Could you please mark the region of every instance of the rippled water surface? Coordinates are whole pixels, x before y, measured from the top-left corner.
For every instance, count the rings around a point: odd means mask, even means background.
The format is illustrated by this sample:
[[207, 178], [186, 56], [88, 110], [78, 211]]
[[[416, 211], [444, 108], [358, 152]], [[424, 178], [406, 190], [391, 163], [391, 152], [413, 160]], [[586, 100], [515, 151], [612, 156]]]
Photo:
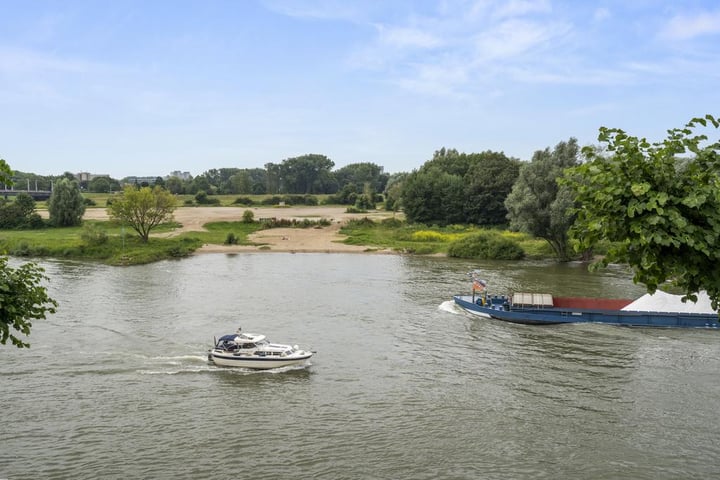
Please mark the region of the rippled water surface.
[[[719, 477], [720, 332], [634, 329], [598, 325], [534, 327], [470, 318], [454, 309], [450, 295], [468, 291], [466, 271], [481, 267], [494, 290], [547, 291], [559, 295], [639, 296], [642, 292], [621, 269], [591, 275], [580, 265], [470, 263], [441, 258], [365, 255], [277, 254], [201, 255], [180, 261], [125, 268], [45, 261], [51, 295], [61, 303], [57, 315], [34, 324], [29, 351], [0, 346], [0, 377], [3, 408], [0, 426], [0, 479], [176, 478], [457, 479], [666, 479]], [[239, 326], [283, 343], [295, 343], [318, 352], [309, 367], [257, 372], [208, 366], [205, 356], [214, 336], [232, 332]]]

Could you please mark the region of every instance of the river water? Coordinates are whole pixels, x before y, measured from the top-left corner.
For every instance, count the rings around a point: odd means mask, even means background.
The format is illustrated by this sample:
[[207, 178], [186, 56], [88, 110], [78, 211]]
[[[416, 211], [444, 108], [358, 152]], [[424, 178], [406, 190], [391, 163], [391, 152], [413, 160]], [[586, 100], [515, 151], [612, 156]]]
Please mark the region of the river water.
[[[590, 275], [583, 266], [525, 262], [508, 264], [393, 255], [252, 253], [232, 255], [206, 254], [180, 260], [126, 268], [44, 260], [51, 296], [61, 303], [56, 315], [33, 324], [30, 349], [0, 348], [0, 382], [3, 408], [0, 419], [0, 479], [255, 478], [372, 479], [664, 479], [720, 477], [720, 332], [623, 328], [599, 325], [523, 326], [469, 317], [453, 308], [450, 295], [469, 291], [468, 270], [482, 268], [493, 291], [545, 291], [560, 295], [597, 295], [633, 298], [642, 293], [622, 268]], [[234, 332], [238, 326], [282, 343], [295, 343], [317, 351], [309, 367], [257, 372], [209, 366], [205, 356], [214, 336]]]

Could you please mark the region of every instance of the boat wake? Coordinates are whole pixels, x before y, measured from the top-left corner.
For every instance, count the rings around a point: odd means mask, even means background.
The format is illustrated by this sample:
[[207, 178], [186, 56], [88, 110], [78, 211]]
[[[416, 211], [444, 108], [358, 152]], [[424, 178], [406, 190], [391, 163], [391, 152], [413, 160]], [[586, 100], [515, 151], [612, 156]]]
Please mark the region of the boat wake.
[[447, 300], [449, 301], [445, 301], [438, 306], [438, 310], [454, 314], [462, 314], [462, 312], [458, 310], [454, 301], [455, 300]]
[[213, 366], [207, 363], [207, 355], [179, 355], [175, 356], [163, 356], [143, 357], [144, 366], [136, 370], [137, 373], [143, 375], [173, 375], [187, 373], [201, 373], [211, 371]]

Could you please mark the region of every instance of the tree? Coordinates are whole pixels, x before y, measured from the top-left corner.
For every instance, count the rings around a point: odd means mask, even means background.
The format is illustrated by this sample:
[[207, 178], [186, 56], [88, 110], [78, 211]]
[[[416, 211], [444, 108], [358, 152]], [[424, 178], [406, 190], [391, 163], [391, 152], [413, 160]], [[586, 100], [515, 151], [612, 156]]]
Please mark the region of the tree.
[[23, 335], [29, 335], [33, 319], [45, 319], [48, 313], [55, 313], [58, 303], [48, 296], [46, 288], [41, 285], [42, 281], [46, 279], [43, 268], [33, 263], [26, 263], [16, 268], [8, 266], [8, 257], [0, 257], [0, 343], [4, 345], [10, 338], [11, 343], [19, 348], [25, 348], [31, 346], [16, 336], [16, 332]]
[[504, 204], [518, 176], [521, 164], [519, 160], [509, 158], [502, 152], [487, 151], [477, 154], [469, 154], [470, 165], [464, 176], [465, 191], [464, 195], [465, 199], [464, 210], [467, 223], [488, 226], [501, 225], [507, 222], [507, 210]]
[[368, 182], [374, 192], [384, 192], [390, 174], [383, 173], [383, 167], [369, 162], [360, 163], [350, 164], [338, 169], [333, 172], [339, 189], [343, 189], [346, 185], [351, 184], [355, 186], [357, 191], [363, 190]]
[[7, 187], [12, 186], [13, 183], [12, 178], [13, 172], [9, 166], [4, 159], [0, 158], [0, 182]]
[[402, 206], [401, 199], [403, 184], [409, 174], [406, 172], [399, 172], [401, 173], [396, 173], [390, 176], [386, 185], [384, 193], [385, 199], [385, 208], [390, 211], [399, 211]]
[[106, 193], [110, 192], [112, 187], [110, 178], [106, 177], [96, 177], [88, 182], [88, 191], [96, 193]]
[[302, 194], [325, 193], [330, 185], [334, 182], [331, 172], [334, 162], [324, 155], [316, 154], [307, 154], [303, 156], [285, 159], [280, 166], [280, 175], [279, 179], [280, 193], [293, 193]]
[[572, 258], [572, 249], [569, 241], [568, 232], [574, 220], [574, 215], [567, 210], [574, 205], [574, 198], [566, 186], [558, 186], [557, 179], [562, 177], [564, 169], [577, 165], [579, 149], [575, 138], [571, 138], [566, 142], [559, 142], [551, 152], [549, 148], [535, 152], [530, 163], [524, 164], [520, 170], [519, 176], [505, 202], [511, 227], [546, 240], [560, 261], [566, 261]]
[[[420, 169], [409, 176], [410, 183], [405, 183], [402, 193], [401, 200], [407, 215], [410, 208], [408, 220], [423, 223], [434, 223], [442, 225], [454, 223], [485, 225], [499, 225], [506, 222], [506, 211], [504, 203], [517, 176], [520, 164], [519, 160], [507, 158], [503, 152], [459, 153], [456, 149], [442, 149], [433, 153], [433, 158], [425, 163]], [[424, 208], [419, 204], [425, 200], [431, 203], [430, 208]], [[430, 183], [423, 186], [417, 185], [420, 180]], [[450, 189], [448, 181], [455, 185]], [[453, 187], [461, 184], [460, 189]]]
[[128, 225], [135, 230], [143, 241], [148, 242], [150, 231], [162, 223], [172, 220], [172, 214], [175, 208], [176, 199], [170, 192], [158, 186], [152, 188], [144, 187], [137, 189], [133, 186], [126, 186], [121, 197], [116, 199], [108, 206], [107, 210], [110, 217]]
[[18, 192], [14, 200], [0, 198], [0, 228], [38, 228], [45, 225], [39, 214], [35, 213], [35, 201], [31, 196], [24, 192]]
[[[16, 334], [29, 335], [32, 324], [31, 321], [35, 319], [44, 319], [48, 313], [56, 313], [57, 302], [48, 296], [46, 288], [42, 286], [42, 281], [46, 279], [42, 268], [33, 263], [26, 263], [17, 268], [9, 267], [7, 256], [0, 256], [0, 344], [5, 344], [9, 338], [11, 343], [19, 348], [30, 347], [28, 343], [23, 342]], [[0, 157], [0, 182], [8, 186], [12, 185], [12, 171], [7, 163]]]
[[61, 178], [54, 186], [53, 191], [48, 202], [48, 208], [50, 223], [59, 227], [80, 225], [85, 211], [85, 207], [84, 200], [77, 181], [66, 178]]
[[165, 184], [165, 188], [173, 194], [181, 194], [184, 190], [184, 186], [183, 182], [178, 176], [172, 176], [166, 180]]
[[720, 140], [709, 142], [706, 134], [695, 133], [702, 127], [719, 129], [720, 123], [712, 115], [694, 118], [683, 128], [669, 130], [666, 140], [651, 144], [645, 139], [632, 136], [619, 129], [601, 127], [598, 138], [605, 150], [589, 147], [582, 149], [587, 162], [566, 172], [565, 181], [573, 190], [580, 205], [571, 234], [585, 246], [591, 246], [602, 240], [613, 242], [606, 256], [592, 266], [598, 268], [613, 262], [627, 263], [633, 270], [635, 282], [644, 284], [650, 294], [666, 281], [673, 281], [684, 293], [686, 298], [695, 300], [697, 291], [706, 290], [716, 310], [720, 303]]
[[435, 167], [412, 172], [402, 184], [402, 203], [407, 220], [411, 223], [435, 224], [443, 226], [451, 224], [465, 223], [465, 217], [463, 212], [464, 198], [464, 184], [461, 177], [441, 171]]

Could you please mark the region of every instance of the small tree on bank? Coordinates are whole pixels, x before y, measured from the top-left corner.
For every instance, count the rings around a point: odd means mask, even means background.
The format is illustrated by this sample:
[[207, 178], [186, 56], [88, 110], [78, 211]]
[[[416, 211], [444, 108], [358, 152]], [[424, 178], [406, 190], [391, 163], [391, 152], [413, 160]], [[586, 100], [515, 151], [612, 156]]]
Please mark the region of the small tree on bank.
[[60, 227], [80, 225], [85, 211], [85, 204], [77, 181], [66, 178], [61, 178], [55, 185], [51, 196], [48, 203], [49, 220], [52, 225]]
[[137, 188], [133, 186], [126, 186], [121, 197], [113, 200], [107, 209], [109, 216], [113, 219], [128, 225], [135, 230], [144, 242], [148, 241], [151, 230], [161, 224], [172, 220], [172, 216], [176, 203], [176, 199], [170, 192], [159, 186]]

